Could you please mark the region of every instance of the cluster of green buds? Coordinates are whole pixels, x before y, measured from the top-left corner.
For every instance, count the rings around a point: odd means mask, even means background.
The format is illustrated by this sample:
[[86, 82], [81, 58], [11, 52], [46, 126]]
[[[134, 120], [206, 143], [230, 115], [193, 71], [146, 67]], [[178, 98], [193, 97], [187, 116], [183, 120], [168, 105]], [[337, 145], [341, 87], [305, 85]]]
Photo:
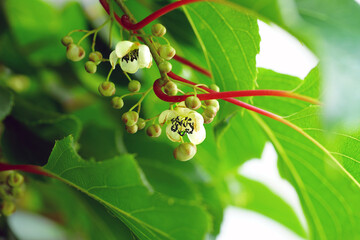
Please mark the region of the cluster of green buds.
[[76, 62], [82, 60], [85, 56], [85, 50], [79, 45], [74, 43], [72, 37], [67, 35], [61, 39], [62, 44], [65, 46], [66, 46], [66, 57], [70, 60]]
[[165, 73], [169, 73], [172, 69], [172, 66], [170, 62], [167, 61], [171, 60], [175, 55], [177, 51], [171, 46], [169, 42], [164, 36], [166, 33], [166, 28], [161, 24], [154, 24], [151, 29], [153, 37], [159, 37], [165, 39], [167, 43], [166, 45], [161, 45], [160, 43], [156, 42], [154, 44], [160, 57], [164, 60], [159, 63], [159, 70]]
[[1, 172], [0, 173], [0, 202], [1, 214], [5, 216], [8, 216], [12, 214], [16, 209], [16, 200], [24, 194], [25, 187], [24, 182], [24, 178], [20, 173], [13, 171], [3, 171]]

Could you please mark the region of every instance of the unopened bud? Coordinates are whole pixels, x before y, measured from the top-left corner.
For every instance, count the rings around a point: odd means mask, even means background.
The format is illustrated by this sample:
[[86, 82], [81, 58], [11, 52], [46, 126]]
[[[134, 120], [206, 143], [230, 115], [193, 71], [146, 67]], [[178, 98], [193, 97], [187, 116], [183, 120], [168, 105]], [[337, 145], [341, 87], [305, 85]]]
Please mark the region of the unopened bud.
[[70, 36], [66, 36], [61, 39], [61, 43], [65, 46], [67, 46], [73, 43], [73, 38]]
[[174, 149], [173, 154], [175, 158], [176, 159], [180, 161], [187, 161], [193, 158], [197, 151], [196, 145], [192, 143], [183, 143]]
[[133, 80], [129, 82], [128, 86], [128, 90], [131, 92], [137, 92], [139, 91], [141, 87], [141, 83], [140, 82], [136, 80]]
[[205, 124], [207, 124], [211, 123], [214, 119], [215, 118], [210, 118], [205, 115], [204, 112], [202, 114], [204, 121]]
[[166, 31], [166, 29], [163, 25], [158, 23], [159, 24], [154, 24], [151, 28], [152, 34], [157, 37], [161, 37], [165, 35]]
[[177, 86], [174, 82], [170, 81], [166, 83], [164, 87], [164, 92], [169, 96], [175, 96], [177, 94], [178, 90]]
[[125, 127], [127, 132], [131, 134], [135, 134], [138, 130], [138, 126], [139, 125], [135, 124], [131, 126], [127, 126]]
[[161, 72], [168, 73], [172, 70], [172, 64], [170, 62], [166, 61], [162, 61], [159, 65], [159, 69]]
[[8, 175], [7, 182], [10, 187], [17, 187], [24, 183], [24, 178], [21, 174], [16, 172], [13, 172]]
[[73, 43], [72, 43], [67, 46], [67, 48], [66, 55], [69, 60], [74, 61], [74, 62], [79, 61], [84, 58], [85, 54], [85, 53], [84, 49], [80, 46], [77, 45]]
[[159, 137], [161, 134], [161, 128], [159, 124], [154, 124], [150, 126], [146, 129], [146, 131], [147, 135], [151, 137]]
[[214, 100], [205, 100], [204, 102], [206, 106], [212, 106], [216, 108], [217, 110], [218, 111], [220, 107], [219, 103], [218, 101], [213, 99]]
[[169, 60], [173, 58], [176, 53], [176, 51], [172, 46], [168, 45], [163, 45], [158, 48], [158, 52], [160, 56], [161, 57], [165, 59], [165, 60]]
[[127, 111], [129, 112], [125, 112], [122, 116], [122, 120], [126, 126], [132, 126], [136, 124], [139, 118], [139, 116], [137, 112], [133, 111]]
[[5, 216], [9, 216], [13, 213], [15, 212], [16, 208], [15, 204], [12, 201], [8, 200], [4, 200], [1, 204], [1, 213]]
[[122, 98], [120, 97], [113, 97], [111, 101], [111, 103], [112, 107], [116, 109], [120, 109], [124, 106], [124, 102]]
[[114, 83], [109, 81], [104, 81], [106, 82], [101, 83], [98, 88], [99, 93], [103, 96], [107, 97], [112, 96], [115, 94], [116, 90], [115, 85]]
[[96, 51], [95, 52], [91, 52], [89, 55], [89, 61], [91, 61], [95, 63], [95, 64], [99, 64], [101, 61], [103, 57], [101, 53], [102, 52]]
[[140, 130], [144, 129], [146, 125], [146, 121], [142, 118], [139, 118], [137, 123], [138, 129], [139, 130]]
[[218, 92], [220, 91], [220, 89], [216, 84], [212, 84], [208, 87], [212, 90]]
[[85, 69], [88, 73], [93, 74], [97, 71], [97, 66], [94, 62], [90, 61], [87, 61], [85, 64]]
[[195, 110], [199, 109], [201, 106], [201, 102], [199, 98], [195, 96], [191, 96], [186, 98], [185, 103], [186, 107], [190, 109]]
[[213, 118], [215, 117], [217, 113], [217, 109], [213, 106], [207, 106], [204, 111], [205, 112], [203, 112], [205, 116], [209, 118]]

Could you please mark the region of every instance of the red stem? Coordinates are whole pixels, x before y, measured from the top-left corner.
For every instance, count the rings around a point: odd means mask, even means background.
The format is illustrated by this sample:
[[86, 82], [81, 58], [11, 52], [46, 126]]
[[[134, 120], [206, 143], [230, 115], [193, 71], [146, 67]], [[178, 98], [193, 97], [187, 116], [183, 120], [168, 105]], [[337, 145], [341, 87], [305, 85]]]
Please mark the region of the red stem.
[[0, 163], [0, 171], [17, 170], [31, 173], [39, 175], [41, 175], [49, 177], [54, 177], [54, 176], [47, 172], [43, 170], [40, 166], [32, 165], [13, 165], [5, 163]]
[[153, 21], [167, 13], [175, 9], [184, 5], [196, 2], [204, 1], [206, 0], [180, 0], [182, 1], [177, 1], [167, 5], [164, 7], [154, 12], [139, 22], [135, 24], [131, 23], [126, 15], [122, 16], [123, 25], [124, 25], [126, 29], [131, 30], [136, 30], [140, 29], [144, 27]]
[[[292, 98], [308, 102], [314, 104], [319, 104], [318, 101], [309, 97], [297, 94], [292, 92], [277, 90], [242, 90], [238, 91], [216, 92], [211, 90], [205, 87], [199, 86], [201, 88], [206, 91], [211, 92], [206, 94], [197, 94], [197, 96], [200, 100], [221, 99], [237, 97], [260, 96], [272, 96]], [[154, 88], [157, 92], [163, 101], [172, 102], [178, 102], [185, 101], [186, 98], [193, 95], [169, 96], [158, 89]], [[193, 85], [197, 85], [194, 83], [178, 76], [171, 71], [168, 76], [178, 81]]]
[[[233, 98], [223, 98], [223, 100], [244, 108], [249, 110], [260, 114], [278, 121], [298, 131], [298, 129], [294, 127], [291, 123], [285, 120], [280, 116], [267, 111], [257, 107], [251, 105]], [[170, 96], [169, 96], [162, 92], [159, 80], [156, 80], [153, 85], [154, 93], [162, 100], [166, 101], [170, 100]], [[197, 84], [183, 78], [171, 72], [168, 75], [172, 78], [178, 81], [193, 85], [197, 85]], [[207, 91], [211, 94], [217, 94], [217, 92], [208, 88], [202, 86], [198, 86], [201, 88]]]

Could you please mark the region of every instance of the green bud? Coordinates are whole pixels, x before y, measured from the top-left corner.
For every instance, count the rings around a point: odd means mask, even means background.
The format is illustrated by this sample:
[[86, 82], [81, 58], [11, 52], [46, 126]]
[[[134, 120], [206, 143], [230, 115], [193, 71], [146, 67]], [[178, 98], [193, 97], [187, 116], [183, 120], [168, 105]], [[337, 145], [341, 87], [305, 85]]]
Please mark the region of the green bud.
[[127, 126], [125, 127], [127, 132], [131, 134], [135, 134], [138, 130], [138, 126], [136, 123], [135, 125], [129, 126]]
[[152, 34], [157, 37], [161, 37], [165, 35], [166, 31], [166, 29], [163, 25], [158, 23], [159, 24], [154, 24], [151, 28]]
[[98, 88], [99, 93], [103, 96], [107, 97], [112, 96], [114, 95], [116, 91], [115, 84], [112, 82], [106, 81], [102, 83], [101, 83]]
[[186, 98], [185, 103], [186, 107], [190, 109], [195, 110], [199, 109], [201, 106], [201, 102], [199, 98], [195, 96], [191, 96]]
[[124, 102], [122, 98], [120, 97], [113, 97], [111, 101], [112, 107], [116, 109], [120, 109], [124, 106]]
[[211, 123], [214, 119], [215, 118], [210, 118], [205, 115], [204, 112], [202, 114], [204, 121], [205, 124], [207, 124]]
[[176, 51], [172, 46], [168, 45], [163, 45], [158, 48], [158, 52], [160, 56], [161, 57], [165, 59], [165, 60], [169, 60], [173, 58], [176, 53]]
[[69, 60], [74, 61], [74, 62], [79, 61], [84, 58], [85, 54], [85, 53], [84, 49], [80, 46], [77, 45], [73, 43], [72, 43], [67, 46], [67, 48], [66, 55]]
[[173, 154], [175, 158], [176, 159], [180, 161], [187, 161], [193, 158], [197, 151], [196, 145], [192, 143], [183, 143], [174, 149]]
[[16, 172], [13, 172], [8, 175], [7, 182], [10, 187], [17, 187], [23, 184], [24, 180], [24, 178], [21, 174]]
[[212, 84], [208, 87], [212, 90], [218, 92], [220, 91], [220, 89], [216, 84]]
[[172, 64], [170, 62], [166, 61], [162, 61], [159, 65], [159, 68], [161, 72], [168, 73], [172, 70]]
[[133, 80], [129, 82], [128, 86], [128, 90], [131, 92], [137, 92], [139, 91], [141, 87], [141, 83], [140, 82], [136, 80]]
[[217, 109], [213, 106], [207, 106], [204, 111], [205, 112], [203, 112], [205, 116], [209, 118], [213, 118], [215, 117], [217, 113]]
[[89, 61], [91, 61], [97, 64], [99, 64], [103, 58], [102, 54], [100, 53], [102, 52], [96, 51], [95, 52], [91, 52], [89, 55]]
[[1, 203], [1, 213], [5, 216], [9, 216], [13, 213], [15, 212], [16, 208], [15, 204], [12, 201], [6, 200]]
[[174, 96], [176, 95], [178, 91], [177, 84], [173, 83], [175, 82], [170, 81], [166, 83], [164, 87], [164, 89], [165, 93], [169, 96]]
[[128, 111], [130, 112], [125, 112], [122, 116], [122, 120], [126, 126], [132, 126], [136, 124], [139, 118], [139, 116], [137, 112], [133, 111]]
[[205, 100], [204, 102], [206, 106], [212, 106], [216, 108], [217, 110], [218, 111], [220, 107], [219, 102], [216, 100]]
[[168, 79], [160, 78], [156, 80], [159, 80], [159, 85], [162, 86], [163, 86], [169, 82], [169, 80]]
[[70, 36], [66, 36], [61, 39], [61, 43], [65, 46], [67, 46], [73, 43], [73, 38]]
[[146, 130], [147, 135], [151, 137], [159, 137], [161, 134], [161, 130], [162, 132], [160, 125], [158, 124], [152, 124], [154, 125], [149, 126]]
[[146, 125], [146, 121], [142, 118], [139, 118], [137, 123], [138, 129], [139, 130], [140, 130], [144, 129]]
[[85, 64], [85, 69], [88, 73], [93, 74], [97, 71], [97, 66], [94, 62], [90, 61], [87, 61]]
[[7, 171], [0, 171], [0, 183], [6, 183], [8, 180], [8, 176], [14, 172], [15, 171], [9, 170]]

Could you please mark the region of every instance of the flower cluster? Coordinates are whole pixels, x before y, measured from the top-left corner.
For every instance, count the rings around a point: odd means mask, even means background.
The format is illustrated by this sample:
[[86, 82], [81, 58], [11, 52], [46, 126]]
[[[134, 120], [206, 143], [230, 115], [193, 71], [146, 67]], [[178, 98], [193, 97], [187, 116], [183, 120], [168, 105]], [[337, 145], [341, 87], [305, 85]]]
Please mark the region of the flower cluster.
[[10, 215], [14, 212], [16, 208], [15, 203], [17, 199], [23, 195], [25, 187], [24, 182], [24, 178], [20, 173], [12, 171], [1, 171], [0, 174], [0, 204], [1, 214], [5, 216], [9, 216]]
[[[168, 109], [149, 119], [144, 119], [139, 116], [142, 102], [152, 88], [148, 89], [147, 91], [141, 92], [141, 82], [134, 80], [127, 74], [134, 74], [140, 69], [152, 67], [153, 58], [149, 46], [141, 43], [127, 40], [120, 41], [116, 44], [115, 48], [110, 54], [108, 59], [104, 59], [101, 53], [95, 50], [95, 41], [96, 33], [102, 28], [100, 27], [92, 31], [80, 30], [74, 30], [87, 32], [83, 38], [75, 44], [73, 38], [70, 36], [74, 31], [70, 33], [62, 39], [62, 43], [67, 47], [66, 53], [68, 58], [73, 61], [79, 61], [83, 59], [86, 54], [84, 49], [80, 45], [81, 41], [89, 35], [94, 33], [92, 51], [89, 55], [89, 59], [85, 64], [85, 70], [91, 74], [96, 73], [98, 64], [109, 61], [111, 67], [107, 79], [99, 85], [98, 90], [101, 95], [105, 97], [112, 97], [111, 104], [115, 109], [122, 109], [124, 106], [124, 98], [130, 96], [140, 95], [141, 97], [137, 103], [122, 115], [122, 120], [128, 133], [133, 134], [141, 130], [146, 128], [146, 134], [150, 137], [159, 137], [162, 132], [162, 128], [165, 128], [166, 135], [171, 141], [181, 143], [174, 149], [174, 157], [179, 160], [186, 161], [194, 157], [197, 151], [196, 146], [204, 141], [206, 134], [204, 123], [211, 123], [219, 109], [219, 103], [215, 100], [207, 100], [202, 103], [196, 96], [196, 92], [202, 90], [196, 86], [192, 87], [194, 94], [189, 96], [185, 101], [176, 103], [171, 103]], [[175, 49], [171, 46], [164, 36], [166, 33], [166, 28], [160, 24], [156, 24], [152, 26], [152, 42], [153, 53], [157, 54], [157, 64], [159, 69], [162, 74], [166, 74], [171, 72], [172, 66], [169, 61], [174, 57], [176, 53]], [[116, 86], [110, 79], [112, 71], [115, 70], [118, 64], [129, 81], [128, 86], [129, 93], [120, 96], [116, 96]], [[164, 83], [161, 91], [170, 96], [178, 96], [179, 92], [182, 92], [178, 87], [177, 83], [168, 79], [162, 79]], [[158, 42], [155, 38], [164, 39], [168, 43], [163, 45]], [[201, 114], [196, 111], [201, 108], [205, 109]]]

